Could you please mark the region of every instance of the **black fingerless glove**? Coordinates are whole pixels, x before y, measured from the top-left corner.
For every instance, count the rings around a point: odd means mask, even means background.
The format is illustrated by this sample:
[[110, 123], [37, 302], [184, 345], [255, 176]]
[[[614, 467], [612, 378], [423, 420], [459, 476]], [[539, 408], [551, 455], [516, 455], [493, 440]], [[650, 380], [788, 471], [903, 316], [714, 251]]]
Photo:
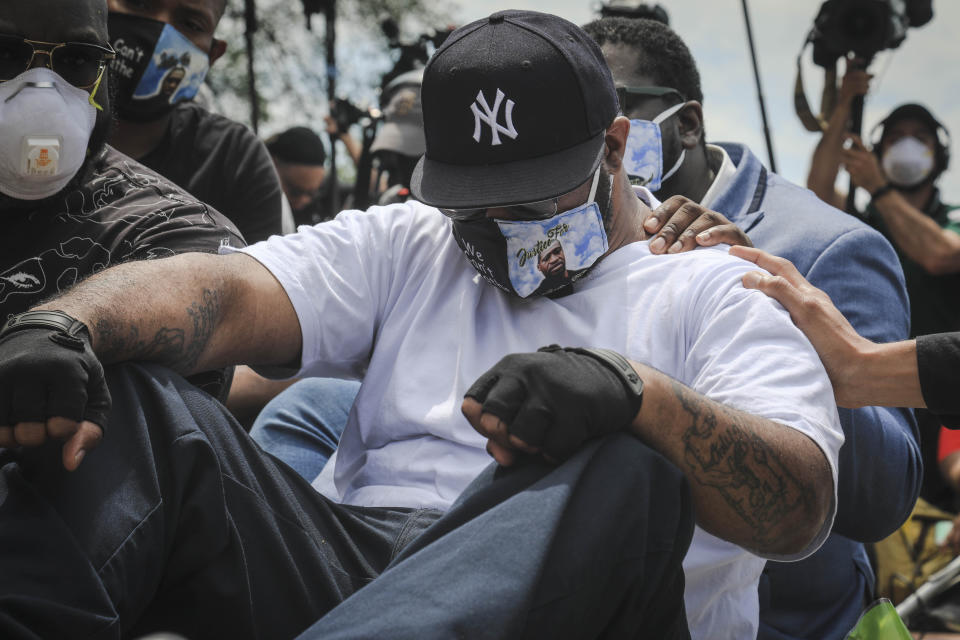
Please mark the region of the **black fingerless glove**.
[[90, 420], [105, 429], [111, 401], [104, 377], [103, 367], [91, 349], [89, 332], [83, 323], [60, 311], [31, 311], [12, 317], [0, 330], [0, 425], [11, 426], [21, 422], [44, 422], [51, 417], [62, 417], [77, 421]]
[[509, 432], [558, 462], [570, 456], [588, 439], [623, 429], [633, 420], [641, 406], [643, 383], [624, 357], [612, 351], [601, 349], [567, 348], [551, 345], [532, 353], [507, 355], [480, 377], [465, 394], [481, 403], [483, 411], [495, 415], [505, 423]]

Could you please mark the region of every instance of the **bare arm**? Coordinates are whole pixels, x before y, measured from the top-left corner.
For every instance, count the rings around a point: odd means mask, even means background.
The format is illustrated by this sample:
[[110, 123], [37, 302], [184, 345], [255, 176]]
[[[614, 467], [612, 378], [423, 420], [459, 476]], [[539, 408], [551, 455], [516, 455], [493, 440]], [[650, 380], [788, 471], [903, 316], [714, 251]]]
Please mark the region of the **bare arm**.
[[328, 115], [324, 117], [327, 132], [331, 138], [331, 143], [340, 140], [343, 144], [355, 166], [358, 164], [362, 151], [361, 147], [348, 131], [339, 131], [337, 123], [335, 119]]
[[951, 230], [941, 228], [934, 220], [912, 205], [898, 191], [892, 190], [875, 200], [873, 204], [882, 217], [890, 232], [892, 239], [899, 249], [933, 275], [943, 275], [960, 271], [960, 235]]
[[779, 423], [733, 409], [704, 397], [658, 371], [637, 363], [632, 363], [644, 382], [644, 403], [630, 427], [634, 434], [676, 464], [689, 477], [699, 526], [716, 536], [761, 553], [789, 554], [802, 550], [820, 530], [830, 508], [833, 486], [831, 472], [826, 458], [818, 446], [804, 434]]
[[162, 363], [184, 374], [207, 370], [235, 363], [286, 364], [299, 358], [301, 338], [297, 317], [285, 292], [269, 271], [253, 258], [243, 254], [219, 255], [188, 253], [164, 259], [126, 263], [101, 272], [62, 295], [36, 308], [60, 310], [84, 322], [90, 330], [93, 349], [104, 364], [128, 360], [144, 360]]
[[[785, 425], [725, 407], [686, 387], [661, 372], [636, 362], [631, 364], [644, 383], [643, 402], [627, 428], [648, 445], [677, 465], [689, 477], [698, 522], [705, 530], [741, 546], [765, 554], [788, 554], [802, 551], [821, 529], [830, 507], [834, 487], [828, 461], [819, 447], [804, 435]], [[494, 413], [503, 409], [489, 397], [477, 399], [470, 393], [481, 388], [492, 395], [489, 385], [500, 385], [511, 376], [512, 367], [503, 364], [513, 357], [533, 363], [540, 353], [506, 357], [478, 381], [463, 401], [463, 413], [474, 428], [488, 439], [487, 450], [503, 466], [512, 465], [521, 453], [546, 456], [549, 437], [534, 445], [536, 435], [522, 430], [533, 418], [517, 414], [508, 425]], [[579, 367], [577, 383], [565, 387], [556, 380], [543, 381], [560, 367], [544, 358], [540, 370], [529, 364], [540, 384], [525, 386], [529, 398], [535, 398], [539, 388], [550, 389], [551, 396], [587, 394], [576, 405], [593, 402], [613, 387], [596, 388], [586, 377], [590, 369]], [[560, 429], [566, 412], [553, 416], [554, 428]], [[613, 429], [609, 415], [600, 420], [607, 432]], [[521, 395], [510, 392], [510, 398], [518, 402]], [[599, 415], [606, 406], [594, 408]]]
[[836, 191], [835, 184], [841, 161], [841, 153], [851, 114], [852, 100], [858, 95], [863, 95], [867, 92], [871, 76], [861, 69], [851, 69], [844, 75], [838, 100], [820, 140], [814, 151], [806, 185], [822, 200], [840, 209], [844, 207], [844, 195]]

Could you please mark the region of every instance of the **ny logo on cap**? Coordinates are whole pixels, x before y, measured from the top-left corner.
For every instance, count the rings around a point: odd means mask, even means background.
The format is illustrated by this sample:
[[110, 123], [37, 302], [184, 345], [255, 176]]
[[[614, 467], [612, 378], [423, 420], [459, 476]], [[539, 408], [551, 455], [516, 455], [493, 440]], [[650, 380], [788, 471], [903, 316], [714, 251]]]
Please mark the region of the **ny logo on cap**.
[[471, 104], [471, 110], [475, 118], [475, 126], [473, 137], [476, 142], [480, 142], [481, 134], [481, 121], [490, 126], [492, 134], [491, 146], [501, 145], [500, 133], [514, 139], [519, 135], [512, 122], [512, 111], [515, 104], [513, 100], [507, 99], [505, 112], [506, 126], [502, 125], [497, 122], [500, 110], [505, 95], [498, 87], [493, 108], [489, 106], [481, 90], [477, 93], [476, 101]]

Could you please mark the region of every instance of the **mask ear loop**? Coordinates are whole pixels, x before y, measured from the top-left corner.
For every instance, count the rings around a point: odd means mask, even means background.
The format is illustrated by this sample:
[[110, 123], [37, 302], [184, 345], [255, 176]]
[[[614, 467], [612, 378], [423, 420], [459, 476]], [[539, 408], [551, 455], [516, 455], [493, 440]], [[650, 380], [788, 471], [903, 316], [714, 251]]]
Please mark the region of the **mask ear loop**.
[[687, 104], [686, 102], [681, 102], [669, 108], [656, 117], [652, 122], [658, 125], [668, 118], [675, 114]]
[[599, 164], [595, 172], [587, 201], [588, 203], [593, 202], [595, 197], [598, 185], [600, 172], [603, 166], [603, 162], [601, 158], [600, 166]]
[[[682, 109], [687, 103], [685, 102], [681, 102], [668, 109], [656, 117], [653, 122], [659, 126], [664, 121]], [[684, 148], [672, 168], [661, 177], [661, 184], [675, 174], [677, 170], [681, 167], [685, 157], [685, 150]]]
[[103, 107], [99, 104], [94, 99], [99, 88], [104, 74], [105, 68], [106, 67], [102, 68], [94, 85], [88, 97], [89, 103], [99, 111], [103, 111]]

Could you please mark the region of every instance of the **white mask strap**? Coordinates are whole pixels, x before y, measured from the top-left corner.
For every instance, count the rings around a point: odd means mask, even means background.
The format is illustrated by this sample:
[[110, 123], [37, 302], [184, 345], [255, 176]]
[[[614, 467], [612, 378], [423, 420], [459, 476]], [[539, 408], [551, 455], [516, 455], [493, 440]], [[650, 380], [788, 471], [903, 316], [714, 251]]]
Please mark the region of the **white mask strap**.
[[590, 192], [588, 198], [586, 202], [588, 203], [593, 202], [596, 194], [600, 172], [602, 168], [602, 160], [601, 163], [598, 167], [593, 178]]
[[679, 169], [683, 162], [685, 155], [685, 149], [683, 149], [675, 164], [673, 166], [661, 179], [661, 184], [667, 180]]
[[669, 108], [656, 117], [652, 122], [659, 124], [668, 118], [673, 115], [681, 109], [688, 103], [684, 102], [681, 102]]

